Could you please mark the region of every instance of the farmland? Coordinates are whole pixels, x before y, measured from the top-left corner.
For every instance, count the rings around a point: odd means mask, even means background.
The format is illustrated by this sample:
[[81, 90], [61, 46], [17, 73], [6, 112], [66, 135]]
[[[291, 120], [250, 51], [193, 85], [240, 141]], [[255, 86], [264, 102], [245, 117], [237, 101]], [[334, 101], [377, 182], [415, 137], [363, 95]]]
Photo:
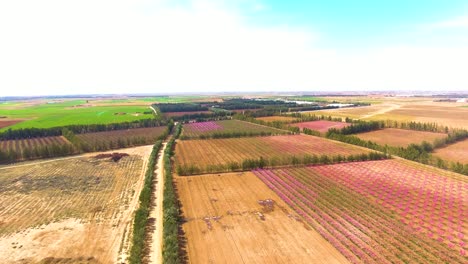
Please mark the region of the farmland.
[[80, 134], [76, 135], [79, 140], [85, 144], [87, 144], [90, 148], [99, 149], [119, 148], [137, 145], [147, 145], [152, 144], [159, 138], [165, 134], [167, 130], [167, 126], [161, 126], [159, 127], [141, 128], [122, 130], [118, 130], [102, 132]]
[[350, 123], [336, 122], [324, 120], [323, 120], [318, 121], [304, 122], [292, 124], [292, 126], [297, 127], [299, 127], [301, 130], [305, 128], [315, 130], [320, 132], [323, 133], [327, 132], [330, 128], [340, 129], [347, 126], [351, 125]]
[[[0, 141], [0, 163], [7, 161], [7, 160], [12, 161], [16, 160], [40, 158], [53, 157], [63, 155], [71, 154], [76, 152], [71, 143], [67, 139], [62, 136], [52, 136], [50, 137], [42, 137], [27, 139], [8, 140], [4, 140]], [[4, 155], [11, 155], [8, 157], [2, 155]]]
[[257, 159], [261, 157], [269, 161], [272, 166], [279, 165], [291, 165], [291, 157], [301, 158], [307, 155], [354, 155], [370, 152], [361, 148], [346, 144], [332, 141], [318, 137], [302, 135], [288, 135], [286, 136], [272, 136], [266, 137], [244, 138], [215, 139], [205, 140], [187, 140], [179, 141], [176, 145], [175, 163], [177, 167], [198, 167], [202, 172], [206, 172], [210, 170], [217, 171], [224, 171], [228, 165], [235, 163], [240, 164], [247, 159]]
[[468, 128], [468, 120], [465, 118], [468, 114], [468, 108], [458, 107], [460, 105], [452, 103], [441, 103], [435, 104], [432, 102], [428, 103], [407, 104], [388, 112], [371, 117], [370, 119], [379, 120], [384, 120], [388, 119], [395, 120], [401, 120], [423, 122], [435, 122], [445, 126], [456, 128]]
[[434, 156], [441, 158], [448, 161], [455, 162], [459, 162], [464, 164], [468, 164], [468, 140], [464, 140], [447, 146], [443, 148], [439, 149], [438, 149], [434, 152]]
[[0, 129], [6, 127], [11, 126], [18, 123], [22, 122], [24, 120], [16, 120], [0, 119]]
[[467, 263], [468, 226], [465, 220], [468, 212], [468, 180], [463, 176], [405, 161], [387, 160], [286, 169], [268, 170], [256, 170], [255, 174], [292, 208], [309, 224], [325, 238], [352, 263], [397, 263], [401, 262], [412, 263]]
[[52, 263], [69, 258], [68, 263], [88, 260], [92, 263], [116, 263], [120, 254], [124, 254], [128, 245], [126, 237], [130, 232], [131, 217], [140, 191], [146, 162], [152, 147], [139, 147], [122, 151], [131, 155], [116, 162], [105, 159], [96, 159], [90, 154], [84, 156], [46, 161], [28, 162], [20, 165], [0, 167], [0, 248], [3, 263], [36, 263], [42, 260]]
[[103, 124], [116, 123], [143, 119], [154, 118], [149, 106], [129, 105], [110, 105], [96, 106], [91, 104], [87, 104], [85, 100], [70, 100], [72, 101], [55, 102], [51, 103], [45, 102], [39, 102], [36, 104], [29, 104], [9, 105], [11, 104], [0, 105], [0, 116], [5, 116], [11, 119], [25, 119], [25, 121], [0, 129], [1, 132], [9, 128], [13, 129], [26, 128], [46, 128], [70, 125]]
[[425, 141], [429, 143], [433, 142], [437, 139], [441, 139], [447, 137], [447, 135], [443, 133], [438, 133], [422, 131], [407, 130], [401, 129], [388, 128], [379, 130], [357, 134], [355, 135], [361, 139], [374, 142], [381, 145], [385, 145], [401, 147], [405, 147], [411, 144], [419, 144]]
[[222, 120], [220, 121], [214, 121], [202, 122], [186, 124], [183, 126], [182, 137], [183, 139], [187, 139], [205, 137], [229, 137], [229, 135], [256, 135], [281, 134], [285, 134], [289, 132], [286, 131], [256, 124], [237, 120]]
[[[184, 222], [182, 226], [187, 240], [187, 247], [188, 263], [324, 263], [349, 263], [344, 257], [314, 230], [306, 224], [271, 190], [250, 172], [215, 175], [207, 175], [192, 177], [177, 177], [175, 181], [180, 197], [182, 207]], [[271, 200], [271, 207], [261, 201]]]

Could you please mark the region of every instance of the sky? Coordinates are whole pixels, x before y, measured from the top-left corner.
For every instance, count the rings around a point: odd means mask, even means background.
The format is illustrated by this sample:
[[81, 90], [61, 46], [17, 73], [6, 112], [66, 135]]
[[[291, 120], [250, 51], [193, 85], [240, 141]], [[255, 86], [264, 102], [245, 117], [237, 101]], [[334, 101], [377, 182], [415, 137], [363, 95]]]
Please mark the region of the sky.
[[125, 93], [234, 92], [263, 91], [378, 91], [393, 90], [468, 91], [468, 0], [326, 0], [285, 1], [275, 0], [174, 0], [82, 0], [78, 1], [58, 0], [0, 0], [0, 96]]

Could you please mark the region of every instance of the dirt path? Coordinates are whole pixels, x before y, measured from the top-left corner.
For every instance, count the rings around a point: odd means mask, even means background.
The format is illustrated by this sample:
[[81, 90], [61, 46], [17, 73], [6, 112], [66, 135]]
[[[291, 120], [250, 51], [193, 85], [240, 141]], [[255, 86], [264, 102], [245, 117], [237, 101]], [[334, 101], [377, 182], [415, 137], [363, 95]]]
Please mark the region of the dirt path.
[[158, 114], [154, 107], [152, 106], [150, 106], [150, 107], [157, 117]]
[[376, 111], [372, 113], [367, 114], [360, 117], [362, 119], [369, 118], [377, 115], [384, 114], [391, 111], [395, 110], [401, 107], [401, 105], [394, 104], [390, 104], [389, 106], [388, 104], [388, 108], [384, 108]]
[[155, 171], [153, 194], [156, 200], [153, 207], [150, 212], [150, 220], [154, 225], [152, 229], [152, 234], [150, 234], [151, 241], [150, 250], [150, 255], [149, 257], [150, 263], [162, 263], [162, 250], [163, 228], [163, 201], [164, 179], [164, 167], [163, 162], [164, 152], [168, 143], [164, 142], [159, 154], [157, 163]]

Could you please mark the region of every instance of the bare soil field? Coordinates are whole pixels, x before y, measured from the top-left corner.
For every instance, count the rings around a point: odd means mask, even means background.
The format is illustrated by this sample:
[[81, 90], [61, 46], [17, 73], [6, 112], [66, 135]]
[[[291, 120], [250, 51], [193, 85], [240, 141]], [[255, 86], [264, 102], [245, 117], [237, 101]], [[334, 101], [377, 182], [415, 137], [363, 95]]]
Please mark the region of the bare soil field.
[[432, 154], [435, 156], [447, 161], [458, 162], [466, 164], [468, 164], [468, 140], [464, 140], [447, 146], [443, 148], [439, 149], [438, 149]]
[[293, 117], [283, 116], [268, 116], [266, 117], [259, 117], [255, 119], [267, 122], [272, 122], [276, 121], [285, 122], [291, 122], [297, 119]]
[[132, 215], [137, 204], [142, 184], [147, 161], [152, 145], [119, 151], [130, 155], [116, 162], [106, 159], [97, 159], [93, 157], [98, 153], [60, 159], [25, 163], [20, 165], [4, 166], [0, 167], [0, 254], [4, 263], [115, 263], [125, 258], [128, 247], [128, 236], [131, 232]]
[[23, 121], [25, 120], [20, 120], [14, 119], [16, 120], [6, 119], [0, 119], [0, 129], [3, 128], [19, 123]]
[[413, 143], [416, 144], [423, 143], [421, 142], [425, 141], [429, 143], [433, 143], [435, 139], [444, 138], [448, 136], [443, 133], [438, 133], [422, 131], [407, 130], [401, 129], [387, 128], [385, 129], [379, 130], [357, 134], [355, 136], [359, 137], [360, 139], [367, 140], [377, 143], [381, 145], [385, 145], [401, 147], [405, 147]]
[[187, 240], [186, 246], [189, 263], [349, 263], [329, 242], [323, 238], [286, 205], [283, 201], [251, 172], [187, 177], [176, 177], [175, 181], [181, 201], [183, 216], [186, 221], [182, 226]]

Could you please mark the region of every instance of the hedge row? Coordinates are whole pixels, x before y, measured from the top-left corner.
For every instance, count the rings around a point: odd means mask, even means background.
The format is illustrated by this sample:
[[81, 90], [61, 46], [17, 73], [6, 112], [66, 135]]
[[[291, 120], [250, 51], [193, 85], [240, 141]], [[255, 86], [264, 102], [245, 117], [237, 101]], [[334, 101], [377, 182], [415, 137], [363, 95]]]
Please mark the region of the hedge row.
[[178, 239], [180, 218], [178, 201], [176, 193], [174, 188], [171, 161], [174, 151], [175, 140], [179, 137], [181, 130], [181, 124], [179, 123], [175, 128], [175, 132], [173, 137], [167, 144], [164, 156], [164, 178], [165, 176], [164, 185], [163, 212], [163, 263], [167, 263], [174, 264], [182, 262], [182, 258], [180, 255], [180, 248]]

